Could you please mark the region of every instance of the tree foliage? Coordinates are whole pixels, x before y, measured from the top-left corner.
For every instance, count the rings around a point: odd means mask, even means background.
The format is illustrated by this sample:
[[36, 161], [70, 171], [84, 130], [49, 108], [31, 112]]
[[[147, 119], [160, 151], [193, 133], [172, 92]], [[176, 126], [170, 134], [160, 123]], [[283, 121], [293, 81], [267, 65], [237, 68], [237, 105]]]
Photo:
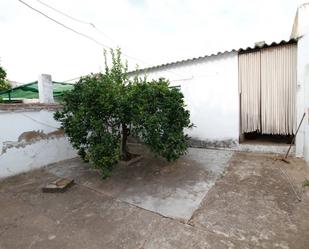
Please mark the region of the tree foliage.
[[11, 88], [11, 86], [9, 82], [7, 81], [6, 77], [7, 75], [5, 70], [0, 66], [0, 91], [7, 90]]
[[191, 127], [189, 111], [185, 109], [183, 95], [177, 87], [170, 87], [168, 80], [162, 79], [151, 81], [137, 77], [129, 80], [126, 65], [122, 63], [120, 49], [115, 54], [112, 50], [112, 65], [110, 69], [106, 64], [105, 72], [84, 77], [75, 85], [74, 89], [64, 95], [64, 105], [62, 110], [56, 112], [55, 119], [60, 121], [74, 148], [78, 149], [80, 156], [86, 161], [92, 161], [95, 167], [100, 169], [103, 177], [109, 176], [112, 168], [120, 159], [126, 160], [130, 155], [127, 148], [127, 139], [129, 135], [138, 136], [155, 153], [164, 157], [168, 160], [175, 160], [186, 152], [188, 145], [188, 138], [183, 129]]

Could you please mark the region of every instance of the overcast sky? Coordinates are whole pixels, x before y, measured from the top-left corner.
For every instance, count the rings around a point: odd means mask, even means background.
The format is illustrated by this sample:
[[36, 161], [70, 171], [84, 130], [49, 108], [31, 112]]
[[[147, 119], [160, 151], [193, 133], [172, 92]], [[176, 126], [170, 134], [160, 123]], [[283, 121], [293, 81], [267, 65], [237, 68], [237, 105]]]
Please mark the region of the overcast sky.
[[[252, 45], [258, 41], [271, 42], [289, 38], [299, 0], [89, 0], [85, 1], [77, 0], [40, 0], [45, 3], [79, 20], [94, 24], [100, 31], [94, 29], [91, 25], [75, 21], [48, 8], [37, 0], [22, 0], [65, 25], [91, 37], [100, 43], [110, 47], [120, 46], [125, 54], [130, 56], [127, 60], [132, 69], [138, 63], [140, 68], [147, 66], [203, 55], [222, 50]], [[27, 7], [17, 0], [0, 0], [0, 52], [1, 64], [7, 71], [9, 79], [25, 83], [37, 80], [38, 73], [50, 73], [55, 81], [63, 81], [93, 72], [97, 72], [103, 68], [103, 47], [62, 27]]]

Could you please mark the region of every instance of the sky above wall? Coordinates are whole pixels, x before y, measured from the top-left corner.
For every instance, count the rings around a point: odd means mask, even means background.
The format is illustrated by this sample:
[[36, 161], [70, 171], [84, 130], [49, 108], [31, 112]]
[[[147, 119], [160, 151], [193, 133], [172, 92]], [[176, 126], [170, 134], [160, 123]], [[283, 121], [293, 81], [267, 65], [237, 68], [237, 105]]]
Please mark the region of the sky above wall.
[[[289, 38], [296, 10], [301, 0], [164, 0], [89, 0], [85, 1], [77, 0], [40, 0], [43, 2], [79, 20], [74, 20], [51, 9], [36, 0], [22, 0], [25, 2], [65, 25], [96, 40], [96, 42], [81, 36], [61, 26], [32, 10], [17, 0], [0, 0], [0, 28], [1, 32], [0, 45], [0, 63], [7, 71], [10, 80], [26, 83], [36, 80], [40, 73], [51, 74], [54, 81], [65, 81], [91, 72], [96, 73], [104, 68], [103, 47], [121, 47], [130, 68], [134, 69], [137, 63], [142, 68], [148, 66], [199, 56], [214, 52], [235, 48], [251, 46], [256, 42], [261, 41], [271, 42]], [[87, 22], [95, 25], [96, 29]]]

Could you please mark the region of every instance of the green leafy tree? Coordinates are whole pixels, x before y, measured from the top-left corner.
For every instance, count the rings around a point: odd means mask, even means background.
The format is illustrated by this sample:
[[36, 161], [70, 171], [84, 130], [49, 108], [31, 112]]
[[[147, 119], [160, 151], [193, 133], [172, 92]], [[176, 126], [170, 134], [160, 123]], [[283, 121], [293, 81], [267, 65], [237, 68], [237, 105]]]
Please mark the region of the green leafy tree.
[[90, 75], [83, 78], [76, 84], [73, 90], [65, 94], [63, 100], [63, 109], [55, 113], [55, 119], [60, 121], [74, 148], [78, 149], [80, 156], [86, 161], [92, 161], [95, 167], [100, 169], [104, 178], [110, 175], [111, 169], [120, 159], [125, 160], [131, 158], [127, 146], [128, 135], [138, 136], [155, 153], [164, 157], [168, 160], [175, 160], [186, 152], [188, 145], [188, 138], [183, 129], [192, 127], [189, 111], [185, 109], [184, 97], [179, 88], [170, 87], [168, 80], [162, 79], [149, 82], [136, 76], [133, 80], [129, 80], [127, 73], [127, 65], [122, 63], [120, 49], [115, 52], [111, 51], [112, 59], [112, 65], [110, 69], [106, 64], [105, 72], [95, 75]]
[[7, 75], [5, 70], [0, 66], [0, 91], [7, 90], [11, 88], [11, 86], [9, 82], [7, 81], [6, 77]]

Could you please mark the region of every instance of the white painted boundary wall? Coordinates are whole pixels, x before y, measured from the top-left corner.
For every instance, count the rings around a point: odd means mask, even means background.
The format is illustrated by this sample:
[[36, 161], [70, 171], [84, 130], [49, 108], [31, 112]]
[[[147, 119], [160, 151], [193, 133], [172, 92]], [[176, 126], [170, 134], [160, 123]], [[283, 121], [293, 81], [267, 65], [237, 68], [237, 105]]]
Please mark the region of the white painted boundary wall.
[[222, 54], [188, 62], [155, 69], [150, 69], [146, 74], [148, 80], [164, 77], [171, 81], [171, 85], [175, 86], [180, 85], [185, 98], [186, 103], [191, 115], [191, 121], [196, 127], [188, 131], [189, 136], [196, 140], [201, 141], [210, 148], [213, 144], [217, 147], [230, 147], [238, 144], [239, 136], [239, 105], [238, 82], [238, 55], [235, 51]]
[[38, 168], [49, 164], [68, 159], [73, 158], [77, 156], [76, 152], [72, 147], [67, 138], [61, 132], [57, 131], [60, 126], [58, 122], [53, 119], [54, 110], [46, 110], [42, 109], [38, 110], [21, 109], [15, 110], [0, 110], [0, 178], [6, 177], [30, 170]]
[[300, 38], [298, 41], [297, 64], [297, 123], [299, 123], [304, 112], [306, 113], [305, 119], [302, 125], [296, 138], [296, 156], [302, 157], [303, 155], [309, 165], [309, 104], [309, 4], [298, 7], [298, 14], [297, 19], [298, 24], [297, 29], [297, 33]]
[[[289, 145], [284, 145], [239, 144], [240, 128], [239, 86], [238, 81], [238, 52], [227, 52], [225, 53], [204, 58], [175, 64], [167, 66], [150, 69], [146, 72], [147, 80], [156, 79], [163, 77], [169, 79], [172, 86], [180, 86], [181, 90], [184, 95], [187, 107], [190, 111], [190, 120], [197, 126], [187, 132], [192, 139], [191, 146], [196, 147], [214, 148], [221, 149], [219, 148], [251, 152], [274, 153], [285, 154]], [[294, 155], [294, 146], [290, 152]]]

